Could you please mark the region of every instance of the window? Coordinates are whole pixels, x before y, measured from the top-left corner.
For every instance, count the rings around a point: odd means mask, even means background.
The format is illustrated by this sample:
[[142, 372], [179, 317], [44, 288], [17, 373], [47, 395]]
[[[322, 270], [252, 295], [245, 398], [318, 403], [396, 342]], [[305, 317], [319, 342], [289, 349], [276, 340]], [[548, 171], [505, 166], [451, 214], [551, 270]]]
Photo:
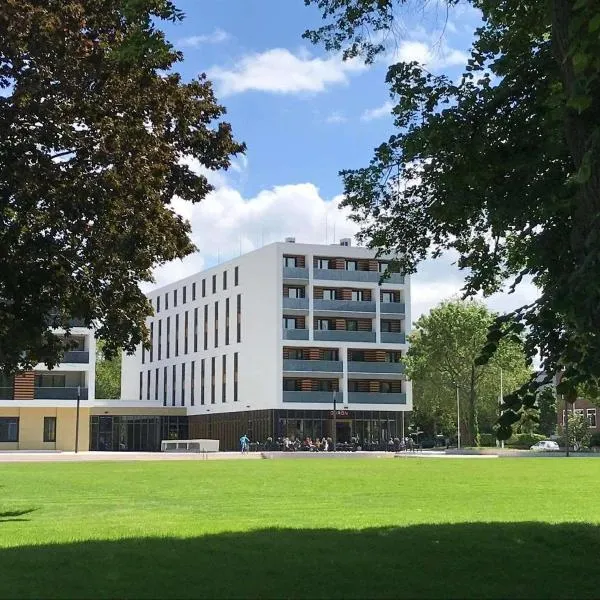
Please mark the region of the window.
[[322, 353], [322, 360], [329, 361], [338, 361], [339, 357], [338, 350], [332, 349], [325, 349]]
[[326, 319], [316, 319], [316, 329], [322, 331], [331, 329], [330, 328], [330, 321]]
[[0, 442], [19, 442], [19, 417], [0, 417]]
[[583, 417], [585, 412], [584, 409], [580, 408], [577, 408], [573, 410], [574, 414], [578, 415], [582, 417]]
[[154, 322], [150, 322], [150, 341], [149, 362], [153, 362], [153, 358], [154, 338]]
[[347, 320], [346, 323], [346, 330], [349, 331], [358, 331], [358, 321], [354, 320]]
[[357, 381], [355, 380], [348, 380], [348, 392], [358, 392], [359, 390], [359, 386]]
[[155, 379], [154, 396], [154, 400], [158, 401], [159, 380], [159, 368], [155, 368]]
[[238, 286], [239, 282], [239, 268], [237, 265], [234, 269], [234, 285], [237, 286]]
[[364, 351], [360, 350], [349, 350], [348, 353], [348, 360], [354, 362], [365, 362], [365, 355]]
[[206, 281], [204, 278], [202, 281], [202, 297], [205, 297], [206, 295]]
[[361, 302], [366, 300], [366, 292], [363, 290], [353, 290], [351, 293], [351, 297], [353, 301], [357, 301]]
[[43, 430], [43, 442], [56, 442], [56, 417], [44, 417]]
[[296, 329], [296, 318], [294, 317], [283, 317], [283, 329], [286, 330], [292, 329]]
[[317, 269], [329, 269], [330, 267], [330, 260], [326, 258], [315, 258], [314, 263], [314, 267]]
[[187, 298], [187, 287], [185, 286], [183, 286], [182, 291], [182, 303], [185, 304], [186, 304]]
[[176, 406], [176, 365], [172, 365], [172, 406]]
[[386, 355], [385, 356], [384, 361], [390, 363], [394, 363], [401, 362], [401, 352], [399, 351], [389, 351], [384, 354]]
[[159, 313], [160, 313], [160, 301], [161, 299], [159, 295], [156, 299], [156, 312]]
[[190, 311], [185, 311], [184, 318], [184, 354], [188, 354], [188, 336], [189, 318], [188, 312]]
[[596, 409], [594, 408], [588, 408], [586, 412], [587, 412], [587, 417], [590, 427], [596, 427]]
[[298, 348], [290, 348], [288, 352], [288, 359], [291, 360], [304, 360], [304, 352], [302, 349]]
[[192, 301], [195, 301], [196, 299], [196, 282], [193, 282], [192, 285]]
[[146, 400], [150, 400], [151, 377], [151, 370], [147, 370], [146, 387]]
[[226, 403], [226, 368], [227, 370], [226, 361], [226, 357], [225, 353], [222, 357], [222, 403]]
[[41, 387], [64, 388], [66, 385], [66, 378], [64, 374], [55, 374], [47, 373], [41, 374], [35, 374], [35, 387]]
[[139, 400], [142, 400], [143, 394], [143, 373], [144, 372], [140, 371], [139, 378]]
[[393, 292], [386, 291], [381, 293], [381, 302], [384, 303], [393, 303], [394, 301], [394, 296]]
[[323, 292], [323, 299], [326, 300], [335, 300], [336, 298], [336, 290], [334, 289], [324, 289]]
[[198, 348], [198, 308], [197, 306], [194, 310], [194, 352], [197, 352]]
[[386, 321], [382, 320], [380, 324], [381, 330], [381, 332], [391, 332], [392, 330], [392, 328], [391, 321]]
[[181, 368], [181, 406], [185, 406], [185, 363], [182, 363]]
[[158, 354], [158, 360], [160, 361], [162, 357], [162, 320], [158, 320], [158, 342], [157, 346]]
[[385, 273], [389, 266], [389, 263], [384, 262], [380, 262], [379, 264], [379, 268], [378, 269], [381, 274]]
[[205, 359], [201, 359], [201, 374], [200, 391], [201, 397], [200, 395], [201, 405], [205, 405]]
[[177, 301], [178, 295], [177, 290], [176, 288], [173, 292], [173, 306], [176, 307], [177, 307]]
[[237, 342], [240, 343], [241, 341], [241, 296], [239, 293], [237, 296]]
[[389, 382], [382, 381], [381, 383], [380, 381], [380, 392], [383, 393], [390, 393], [391, 391], [391, 387]]
[[208, 305], [205, 305], [204, 308], [204, 350], [208, 350]]
[[165, 310], [168, 310], [169, 306], [168, 299], [168, 293], [165, 293]]
[[297, 257], [289, 256], [284, 256], [284, 267], [294, 268], [297, 267]]
[[302, 287], [289, 287], [288, 290], [288, 296], [291, 298], [304, 298], [305, 296], [305, 289]]
[[336, 391], [337, 387], [336, 382], [332, 380], [317, 380], [316, 385], [317, 391], [332, 391], [330, 392]]
[[215, 357], [212, 357], [211, 362], [211, 404], [215, 404], [215, 375], [216, 377], [215, 368], [216, 361]]
[[163, 372], [163, 406], [167, 406], [167, 381], [168, 375], [167, 368], [165, 365]]
[[225, 304], [226, 311], [225, 320], [225, 344], [229, 346], [229, 332], [230, 310], [230, 299], [226, 297]]
[[291, 379], [285, 378], [283, 380], [283, 390], [286, 391], [299, 391], [300, 389], [300, 381], [295, 379]]
[[170, 317], [167, 317], [166, 326], [166, 359], [170, 358]]
[[346, 260], [346, 270], [351, 271], [356, 271], [358, 268], [357, 261], [353, 260]]
[[191, 370], [190, 377], [191, 375], [190, 397], [190, 402], [191, 406], [194, 406], [195, 402], [195, 361], [191, 361]]
[[217, 348], [218, 346], [218, 302], [215, 302], [214, 305], [214, 347]]
[[227, 290], [227, 271], [224, 271], [223, 274], [223, 290]]
[[217, 289], [217, 278], [216, 274], [212, 276], [212, 293], [215, 294]]
[[234, 354], [234, 394], [233, 401], [236, 402], [238, 401], [238, 354], [236, 351]]

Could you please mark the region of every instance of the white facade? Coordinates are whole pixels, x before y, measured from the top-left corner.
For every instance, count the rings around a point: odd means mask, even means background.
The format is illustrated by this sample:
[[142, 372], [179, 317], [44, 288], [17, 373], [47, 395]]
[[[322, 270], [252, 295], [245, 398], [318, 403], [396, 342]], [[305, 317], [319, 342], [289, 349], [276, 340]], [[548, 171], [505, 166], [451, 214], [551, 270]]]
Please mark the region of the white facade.
[[[318, 410], [331, 407], [333, 386], [339, 388], [336, 397], [338, 407], [350, 410], [407, 411], [412, 409], [411, 383], [405, 380], [398, 357], [406, 352], [410, 320], [410, 280], [396, 274], [380, 283], [380, 272], [359, 270], [368, 260], [372, 269], [375, 259], [373, 252], [364, 248], [335, 245], [312, 245], [287, 242], [273, 244], [148, 293], [155, 314], [146, 322], [151, 332], [152, 349], [123, 357], [121, 398], [160, 402], [164, 406], [185, 406], [189, 415], [197, 415], [268, 409]], [[336, 360], [291, 360], [285, 357], [298, 352], [326, 348]], [[342, 290], [353, 298], [327, 301], [314, 296], [325, 293], [334, 295]], [[379, 350], [380, 362], [361, 361], [362, 352]], [[284, 295], [284, 287], [298, 289], [303, 298], [294, 299]], [[304, 267], [294, 267], [290, 257], [303, 257]], [[304, 320], [305, 328], [290, 332], [287, 328]], [[345, 268], [326, 269], [328, 259]], [[340, 325], [361, 331], [335, 329]], [[319, 389], [307, 390], [309, 384]]]

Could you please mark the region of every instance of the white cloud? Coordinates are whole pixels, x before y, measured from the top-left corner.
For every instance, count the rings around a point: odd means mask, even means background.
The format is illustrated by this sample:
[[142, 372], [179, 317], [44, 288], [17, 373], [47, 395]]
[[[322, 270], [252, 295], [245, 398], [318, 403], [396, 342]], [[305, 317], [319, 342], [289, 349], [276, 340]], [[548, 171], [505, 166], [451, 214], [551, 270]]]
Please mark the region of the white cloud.
[[242, 57], [239, 62], [229, 69], [216, 66], [208, 70], [208, 77], [218, 84], [218, 96], [227, 96], [253, 90], [281, 94], [292, 94], [306, 92], [323, 92], [329, 85], [341, 85], [347, 83], [349, 74], [365, 70], [365, 65], [356, 60], [343, 61], [338, 55], [326, 58], [311, 57], [305, 50], [295, 54], [284, 48], [274, 48], [261, 53], [257, 53]]
[[448, 47], [444, 44], [431, 44], [423, 41], [411, 40], [403, 40], [387, 59], [393, 62], [410, 62], [415, 61], [432, 69], [441, 69], [453, 66], [465, 66], [469, 58], [468, 54], [462, 51]]
[[390, 115], [394, 105], [392, 101], [387, 101], [382, 105], [372, 109], [365, 110], [361, 116], [361, 120], [365, 121], [369, 121], [380, 118], [385, 117]]
[[330, 115], [329, 114], [325, 120], [326, 123], [331, 124], [338, 124], [343, 123], [347, 121], [347, 118], [341, 113], [337, 111], [333, 111]]
[[211, 33], [187, 37], [179, 40], [177, 45], [184, 47], [197, 47], [204, 44], [217, 44], [228, 40], [232, 37], [227, 32], [218, 28]]

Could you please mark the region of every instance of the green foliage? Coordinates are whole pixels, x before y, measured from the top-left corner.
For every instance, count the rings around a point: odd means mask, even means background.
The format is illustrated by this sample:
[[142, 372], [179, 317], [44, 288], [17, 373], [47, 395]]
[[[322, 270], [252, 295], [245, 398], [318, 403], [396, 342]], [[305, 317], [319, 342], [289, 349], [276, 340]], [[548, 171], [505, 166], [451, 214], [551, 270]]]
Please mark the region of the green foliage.
[[600, 432], [596, 432], [592, 434], [591, 433], [589, 444], [590, 447], [600, 447]]
[[229, 124], [219, 121], [226, 110], [216, 102], [210, 82], [203, 75], [186, 83], [173, 69], [181, 58], [158, 27], [161, 20], [179, 20], [182, 15], [169, 0], [3, 0], [0, 18], [0, 253], [3, 259], [0, 280], [0, 369], [9, 372], [44, 362], [50, 367], [57, 363], [65, 346], [62, 337], [52, 334], [50, 327], [68, 327], [70, 318], [81, 319], [86, 325], [95, 324], [108, 356], [114, 356], [121, 347], [130, 352], [148, 336], [144, 322], [152, 310], [138, 284], [151, 281], [153, 266], [191, 254], [190, 224], [175, 213], [171, 201], [174, 196], [196, 203], [213, 189], [202, 171], [187, 166], [195, 160], [203, 171], [227, 168], [233, 155], [244, 151], [244, 146], [234, 141]]
[[[569, 423], [568, 427], [569, 431], [569, 446], [577, 450], [589, 446], [591, 439], [591, 434], [589, 430], [589, 421], [585, 415], [570, 412], [569, 417]], [[560, 433], [561, 445], [566, 445], [565, 427], [560, 427]]]
[[121, 396], [121, 355], [120, 351], [115, 357], [108, 358], [104, 355], [103, 348], [103, 343], [99, 342], [97, 347], [96, 374], [96, 380], [95, 397], [101, 399], [119, 399]]
[[549, 436], [556, 433], [557, 425], [557, 408], [556, 397], [552, 388], [550, 387], [545, 387], [539, 392], [537, 400], [537, 405], [539, 409], [539, 431], [543, 434]]
[[485, 342], [489, 324], [493, 321], [494, 315], [482, 304], [470, 301], [449, 301], [440, 304], [418, 320], [410, 340], [411, 345], [406, 358], [407, 375], [413, 380], [414, 403], [417, 421], [422, 427], [428, 420], [438, 424], [431, 433], [441, 432], [450, 436], [456, 433], [457, 412], [456, 389], [458, 384], [461, 406], [461, 434], [463, 445], [476, 445], [481, 423], [490, 432], [498, 414], [498, 403], [500, 388], [500, 369], [502, 369], [504, 390], [508, 392], [518, 388], [530, 375], [521, 344], [512, 340], [503, 340], [495, 357], [485, 365], [477, 365], [477, 359]]
[[479, 445], [483, 447], [492, 447], [496, 446], [496, 442], [497, 442], [495, 434], [485, 433], [480, 433], [479, 438]]
[[511, 448], [520, 449], [529, 449], [533, 445], [540, 441], [546, 440], [546, 436], [539, 434], [529, 432], [527, 433], [518, 433], [513, 435], [506, 441], [506, 445]]
[[[482, 26], [476, 30], [470, 58], [459, 81], [431, 73], [415, 62], [390, 65], [386, 79], [395, 102], [395, 132], [377, 148], [368, 167], [342, 172], [346, 205], [361, 228], [360, 239], [379, 251], [397, 253], [400, 268], [410, 274], [430, 252], [457, 251], [459, 266], [467, 270], [466, 294], [498, 292], [508, 281], [514, 288], [527, 276], [542, 290], [538, 301], [496, 319], [484, 348], [482, 363], [492, 357], [502, 341], [526, 334], [525, 350], [531, 359], [541, 352], [544, 370], [549, 373], [565, 372], [557, 393], [574, 398], [579, 384], [600, 381], [600, 188], [600, 8], [598, 0], [468, 0], [483, 16]], [[305, 35], [313, 41], [370, 60], [385, 46], [369, 40], [394, 39], [405, 2], [401, 0], [305, 0], [319, 8], [327, 24]], [[533, 379], [505, 398], [506, 410], [497, 433], [507, 439], [522, 410], [534, 407], [537, 384]]]

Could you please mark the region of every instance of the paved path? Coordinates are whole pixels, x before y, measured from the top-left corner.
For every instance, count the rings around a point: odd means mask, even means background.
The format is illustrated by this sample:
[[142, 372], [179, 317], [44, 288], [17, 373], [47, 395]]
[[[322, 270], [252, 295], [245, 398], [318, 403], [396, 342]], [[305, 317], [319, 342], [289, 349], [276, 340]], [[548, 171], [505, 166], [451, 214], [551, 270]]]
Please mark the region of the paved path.
[[92, 451], [76, 453], [72, 452], [32, 451], [6, 451], [0, 453], [0, 463], [5, 462], [82, 462], [115, 461], [148, 461], [171, 460], [215, 460], [234, 459], [253, 460], [262, 458], [261, 453], [249, 453], [243, 455], [239, 452], [193, 453], [175, 452], [171, 453], [153, 452], [96, 452]]

